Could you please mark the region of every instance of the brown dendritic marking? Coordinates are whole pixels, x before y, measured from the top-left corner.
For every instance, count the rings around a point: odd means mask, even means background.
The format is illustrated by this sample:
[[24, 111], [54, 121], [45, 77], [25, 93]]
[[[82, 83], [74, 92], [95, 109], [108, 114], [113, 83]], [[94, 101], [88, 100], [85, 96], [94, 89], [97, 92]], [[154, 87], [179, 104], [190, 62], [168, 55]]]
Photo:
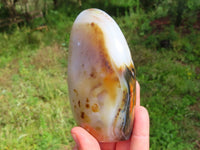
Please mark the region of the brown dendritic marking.
[[110, 74], [114, 73], [114, 71], [111, 64], [110, 59], [107, 53], [103, 52], [101, 52], [100, 55], [100, 57], [102, 61], [102, 68], [106, 69], [103, 71], [105, 71]]
[[81, 118], [84, 119], [85, 115], [85, 113], [83, 112], [81, 112]]
[[121, 108], [119, 108], [115, 117], [116, 119], [120, 119], [119, 115], [121, 110]]
[[78, 95], [78, 93], [76, 89], [73, 89], [73, 90], [76, 95], [77, 97]]
[[90, 77], [95, 78], [96, 77], [96, 73], [95, 72], [91, 72], [90, 75]]
[[80, 115], [81, 119], [84, 119], [84, 122], [88, 122], [89, 124], [90, 120], [90, 119], [85, 112], [82, 111]]
[[78, 104], [79, 108], [81, 104], [79, 99]]
[[94, 22], [93, 23], [92, 21], [91, 26], [94, 26]]
[[92, 111], [94, 112], [98, 112], [99, 110], [99, 106], [97, 104], [93, 104], [92, 107]]
[[127, 93], [128, 95], [127, 90], [124, 90], [123, 93], [122, 105], [124, 105], [126, 103], [127, 99]]
[[85, 108], [86, 106], [86, 108], [90, 108], [89, 99], [87, 97], [86, 102]]
[[119, 108], [117, 114], [118, 116], [121, 110], [121, 108]]
[[88, 108], [91, 106], [88, 104], [85, 105], [87, 109]]
[[109, 73], [113, 73], [114, 71], [112, 67], [110, 58], [108, 54], [108, 51], [105, 44], [105, 40], [103, 32], [101, 29], [96, 23], [92, 22], [91, 25], [92, 31], [91, 35], [96, 36], [94, 37], [93, 38], [93, 42], [95, 46], [96, 44], [96, 51], [98, 54], [98, 61], [99, 59], [101, 63], [101, 67], [106, 69], [101, 71], [105, 71]]

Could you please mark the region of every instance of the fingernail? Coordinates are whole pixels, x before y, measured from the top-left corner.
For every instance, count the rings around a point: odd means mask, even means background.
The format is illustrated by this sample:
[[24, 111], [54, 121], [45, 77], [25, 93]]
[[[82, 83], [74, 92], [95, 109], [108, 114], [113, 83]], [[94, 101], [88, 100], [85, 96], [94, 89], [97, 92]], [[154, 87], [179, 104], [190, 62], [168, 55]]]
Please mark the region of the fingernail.
[[79, 146], [79, 142], [75, 134], [72, 134], [72, 136], [75, 142], [76, 142], [77, 148], [77, 150]]

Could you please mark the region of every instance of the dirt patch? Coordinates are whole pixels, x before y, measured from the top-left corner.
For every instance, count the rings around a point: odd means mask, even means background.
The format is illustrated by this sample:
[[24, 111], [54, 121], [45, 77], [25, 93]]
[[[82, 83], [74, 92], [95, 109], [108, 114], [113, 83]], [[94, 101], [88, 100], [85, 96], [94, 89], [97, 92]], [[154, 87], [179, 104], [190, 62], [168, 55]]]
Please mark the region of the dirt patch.
[[195, 69], [196, 74], [199, 75], [200, 75], [200, 67], [197, 66]]
[[[150, 22], [150, 26], [154, 28], [153, 29], [151, 34], [157, 34], [163, 31], [164, 31], [165, 28], [171, 25], [172, 25], [173, 22], [171, 21], [169, 16], [165, 16], [167, 17], [162, 17], [154, 20]], [[184, 35], [186, 34], [190, 34], [191, 33], [191, 29], [189, 28], [187, 23], [190, 18], [187, 18], [181, 22], [180, 26], [176, 27], [176, 31], [182, 33]], [[197, 17], [195, 22], [191, 24], [196, 31], [200, 31], [200, 12], [197, 12], [196, 17], [197, 15]]]
[[43, 48], [39, 49], [37, 53], [33, 56], [31, 60], [31, 64], [35, 66], [37, 70], [38, 69], [40, 68], [43, 69], [47, 68], [57, 65], [58, 60], [64, 57], [66, 57], [67, 60], [67, 58], [66, 54], [62, 47], [57, 44], [54, 44], [54, 45], [50, 47], [50, 46]]
[[7, 64], [5, 68], [1, 68], [0, 71], [1, 72], [0, 77], [0, 86], [3, 87], [7, 87], [11, 86], [12, 82], [12, 77], [13, 75], [18, 73], [19, 66], [18, 63], [18, 59], [16, 59], [12, 60], [9, 64]]
[[200, 31], [200, 11], [197, 15], [197, 20], [194, 24], [193, 26], [194, 28], [195, 29]]
[[150, 24], [150, 26], [152, 26], [154, 28], [152, 32], [153, 33], [158, 33], [162, 32], [165, 28], [165, 27], [170, 25], [171, 23], [170, 18], [168, 17], [163, 17], [152, 21]]

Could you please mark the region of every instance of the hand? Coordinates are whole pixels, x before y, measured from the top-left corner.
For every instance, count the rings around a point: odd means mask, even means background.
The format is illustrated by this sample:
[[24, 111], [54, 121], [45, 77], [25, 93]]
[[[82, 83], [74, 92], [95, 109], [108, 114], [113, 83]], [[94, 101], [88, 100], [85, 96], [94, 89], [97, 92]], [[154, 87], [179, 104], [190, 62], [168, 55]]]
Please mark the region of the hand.
[[126, 141], [113, 142], [109, 143], [98, 143], [98, 141], [90, 134], [84, 129], [80, 127], [74, 127], [71, 131], [71, 133], [76, 143], [74, 150], [149, 150], [149, 116], [147, 111], [144, 107], [140, 106], [140, 87], [138, 81], [136, 84], [136, 99], [135, 114], [133, 130], [132, 135], [130, 139]]

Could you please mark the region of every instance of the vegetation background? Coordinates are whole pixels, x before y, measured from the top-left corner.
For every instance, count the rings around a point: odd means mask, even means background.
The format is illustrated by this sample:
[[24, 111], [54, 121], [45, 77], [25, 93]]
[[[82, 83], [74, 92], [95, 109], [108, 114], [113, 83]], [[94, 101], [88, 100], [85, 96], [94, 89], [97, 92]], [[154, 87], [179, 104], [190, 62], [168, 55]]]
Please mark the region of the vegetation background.
[[75, 18], [82, 10], [93, 7], [102, 9], [112, 16], [120, 26], [128, 42], [136, 68], [137, 74], [137, 79], [141, 86], [141, 104], [148, 109], [150, 116], [150, 149], [155, 150], [200, 150], [200, 0], [121, 0], [117, 1], [113, 0], [0, 0], [0, 150], [40, 150], [71, 149], [74, 143], [70, 134], [71, 128], [76, 125], [73, 118], [70, 108], [68, 96], [67, 77], [67, 63], [68, 47], [71, 27]]

